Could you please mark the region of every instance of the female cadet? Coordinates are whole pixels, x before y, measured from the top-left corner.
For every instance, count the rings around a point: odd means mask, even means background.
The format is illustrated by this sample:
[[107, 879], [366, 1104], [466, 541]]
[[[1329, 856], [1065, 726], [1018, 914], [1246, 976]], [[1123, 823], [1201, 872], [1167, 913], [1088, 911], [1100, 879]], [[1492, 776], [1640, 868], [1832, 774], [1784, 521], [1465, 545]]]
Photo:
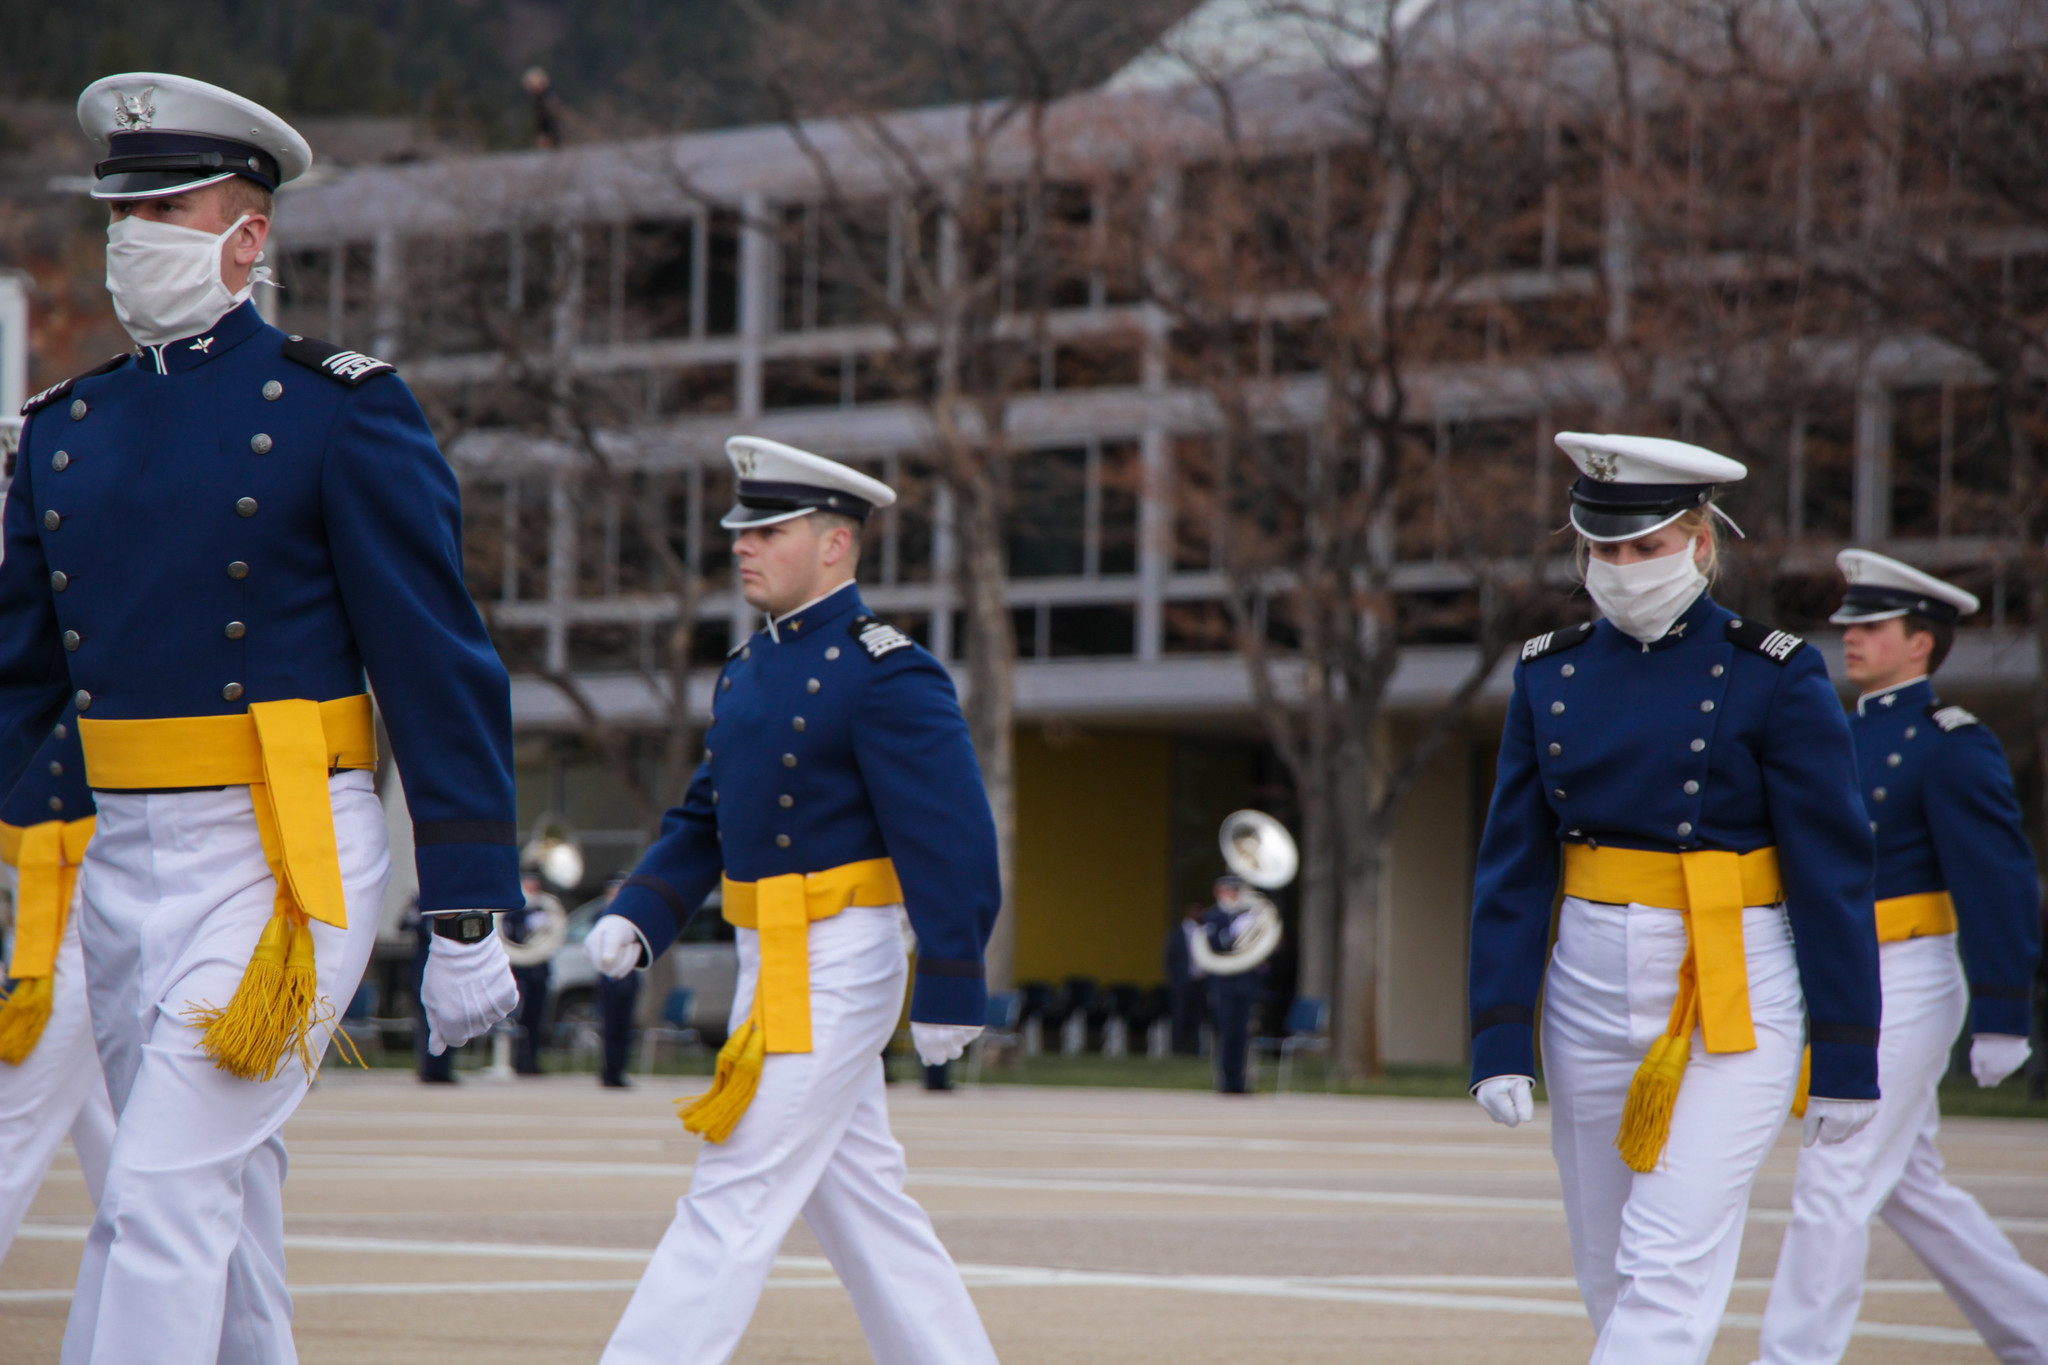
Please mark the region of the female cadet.
[[[1605, 619], [1537, 637], [1521, 649], [1476, 876], [1470, 989], [1476, 1099], [1509, 1127], [1532, 1116], [1534, 1008], [1544, 993], [1543, 1046], [1575, 1274], [1596, 1331], [1595, 1365], [1699, 1365], [1710, 1349], [1733, 1280], [1749, 1188], [1783, 1123], [1801, 1076], [1802, 1022], [1812, 1064], [1805, 1141], [1841, 1142], [1874, 1111], [1879, 1002], [1872, 896], [1873, 843], [1857, 793], [1850, 732], [1820, 657], [1797, 637], [1736, 616], [1707, 594], [1717, 555], [1715, 487], [1744, 478], [1745, 466], [1694, 445], [1653, 438], [1565, 433], [1555, 438], [1581, 471], [1571, 491], [1571, 522], [1587, 547], [1586, 587]], [[1561, 887], [1555, 951], [1546, 952]]]

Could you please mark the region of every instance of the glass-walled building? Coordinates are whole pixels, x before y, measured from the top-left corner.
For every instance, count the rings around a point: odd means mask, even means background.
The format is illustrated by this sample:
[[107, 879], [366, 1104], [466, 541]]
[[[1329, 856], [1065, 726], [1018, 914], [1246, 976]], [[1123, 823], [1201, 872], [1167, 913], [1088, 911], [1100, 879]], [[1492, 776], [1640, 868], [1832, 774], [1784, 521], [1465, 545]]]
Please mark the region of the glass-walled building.
[[[722, 441], [743, 430], [849, 460], [900, 490], [870, 535], [862, 576], [869, 604], [951, 663], [961, 655], [952, 508], [930, 469], [925, 413], [906, 397], [904, 348], [873, 293], [846, 285], [848, 249], [897, 290], [915, 224], [878, 194], [868, 212], [826, 202], [812, 161], [782, 128], [767, 128], [355, 170], [287, 193], [280, 210], [278, 323], [395, 361], [441, 430], [464, 487], [469, 581], [513, 674], [523, 818], [563, 813], [584, 838], [593, 877], [631, 865], [645, 824], [589, 737], [592, 714], [618, 733], [645, 732], [649, 764], [669, 716], [661, 647], [686, 620], [696, 663], [689, 704], [701, 720], [718, 660], [756, 624], [733, 593], [719, 517], [731, 501]], [[1203, 474], [1210, 408], [1176, 361], [1174, 327], [1102, 243], [1140, 196], [1158, 223], [1200, 232], [1206, 180], [1200, 163], [1143, 165], [1092, 130], [1133, 122], [1168, 93], [1102, 92], [1067, 102], [1057, 125], [1075, 132], [1053, 178], [1015, 210], [1074, 244], [1064, 266], [1017, 285], [1016, 309], [1035, 309], [1035, 383], [1011, 399], [1007, 587], [1018, 647], [1016, 980], [1155, 983], [1164, 934], [1216, 871], [1216, 824], [1232, 808], [1290, 802], [1233, 642], [1215, 530], [1175, 491]], [[1879, 545], [1979, 590], [1988, 606], [1943, 673], [1944, 692], [2017, 736], [2035, 666], [2020, 593], [2010, 590], [1986, 537], [2010, 474], [1987, 427], [1982, 376], [1940, 345], [1865, 346], [1846, 341], [1781, 437], [1782, 456], [1737, 496], [1774, 525], [1764, 596], [1788, 628], [1810, 630], [1830, 606], [1832, 553], [1843, 543]], [[1617, 221], [1610, 163], [1587, 151], [1560, 115], [1523, 246], [1453, 302], [1414, 374], [1413, 446], [1446, 466], [1508, 470], [1539, 507], [1561, 508], [1566, 469], [1551, 434], [1599, 424], [1622, 386], [1612, 358], [1631, 237]], [[1388, 1061], [1455, 1061], [1465, 1054], [1463, 968], [1470, 871], [1506, 686], [1505, 664], [1469, 723], [1432, 766], [1406, 809], [1391, 872], [1381, 1030]], [[1462, 562], [1430, 553], [1397, 565], [1407, 650], [1392, 690], [1396, 742], [1452, 690], [1474, 654], [1458, 605], [1475, 587]], [[1279, 291], [1244, 332], [1247, 361], [1308, 427], [1323, 400], [1313, 295]], [[1302, 232], [1341, 231], [1315, 187], [1345, 173], [1351, 135], [1332, 88], [1274, 140], [1268, 173], [1303, 190], [1292, 202]], [[1983, 234], [1979, 264], [2027, 287], [2048, 273], [2040, 234]], [[1660, 410], [1665, 433], [1712, 442], [1711, 414], [1676, 386]], [[898, 128], [943, 148], [957, 110], [898, 115]], [[1812, 140], [1792, 139], [1790, 177], [1806, 176]], [[675, 587], [678, 564], [702, 584], [692, 604]], [[1570, 581], [1563, 541], [1549, 575]]]

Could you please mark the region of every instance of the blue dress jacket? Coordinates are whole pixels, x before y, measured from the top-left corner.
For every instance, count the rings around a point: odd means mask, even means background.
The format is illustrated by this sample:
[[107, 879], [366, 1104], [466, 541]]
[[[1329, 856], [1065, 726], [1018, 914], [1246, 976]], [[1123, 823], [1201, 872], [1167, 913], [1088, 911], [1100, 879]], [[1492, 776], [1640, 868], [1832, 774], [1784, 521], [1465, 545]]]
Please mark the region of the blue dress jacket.
[[77, 733], [75, 711], [68, 706], [6, 798], [0, 801], [0, 824], [19, 829], [54, 820], [70, 822], [95, 816], [96, 806], [86, 781], [83, 755]]
[[1970, 984], [1973, 1033], [2029, 1034], [2031, 983], [2040, 951], [2040, 892], [2033, 852], [2023, 832], [2021, 812], [2006, 756], [1997, 737], [1966, 710], [1941, 704], [1925, 678], [1859, 700], [1852, 724], [1863, 798], [1877, 846], [1876, 898], [1880, 900], [1946, 890], [1955, 902], [1961, 951]]
[[244, 303], [203, 334], [125, 356], [31, 399], [0, 535], [0, 783], [12, 783], [68, 699], [96, 720], [239, 714], [255, 701], [332, 699], [364, 693], [366, 671], [402, 773], [415, 831], [422, 910], [519, 907], [507, 677], [463, 583], [457, 484], [408, 388], [382, 362], [278, 331]]
[[1873, 842], [1860, 800], [1848, 724], [1819, 654], [1794, 637], [1739, 619], [1703, 594], [1663, 638], [1647, 648], [1604, 621], [1539, 637], [1525, 645], [1506, 717], [1494, 791], [1477, 861], [1470, 980], [1475, 1083], [1497, 1074], [1535, 1075], [1533, 1033], [1567, 839], [1659, 851], [1777, 849], [1808, 1014], [1813, 1095], [1875, 1099], [1880, 1002], [1872, 886]]
[[757, 633], [728, 659], [718, 681], [705, 757], [680, 806], [666, 813], [660, 835], [608, 911], [629, 918], [658, 957], [725, 874], [741, 883], [887, 857], [893, 860], [919, 947], [910, 1017], [916, 1022], [977, 1025], [987, 1021], [983, 954], [1002, 901], [994, 826], [979, 769], [951, 680], [935, 657], [868, 613], [855, 585], [851, 585]]

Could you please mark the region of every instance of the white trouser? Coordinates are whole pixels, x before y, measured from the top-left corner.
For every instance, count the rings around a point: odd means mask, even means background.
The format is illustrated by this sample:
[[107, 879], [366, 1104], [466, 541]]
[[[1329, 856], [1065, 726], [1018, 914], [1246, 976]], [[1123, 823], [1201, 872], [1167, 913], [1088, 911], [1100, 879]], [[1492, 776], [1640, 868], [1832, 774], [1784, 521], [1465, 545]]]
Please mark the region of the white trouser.
[[[81, 871], [81, 923], [95, 1035], [118, 1125], [102, 1200], [85, 1249], [62, 1352], [63, 1365], [287, 1365], [295, 1360], [284, 1274], [282, 1188], [286, 1164], [280, 1129], [308, 1090], [304, 1070], [291, 1062], [269, 1082], [241, 1081], [218, 1069], [197, 1047], [200, 1034], [182, 1016], [192, 1004], [229, 1002], [272, 911], [275, 886], [259, 840], [248, 787], [154, 795], [98, 791], [98, 822]], [[329, 779], [348, 929], [313, 923], [319, 990], [338, 1012], [352, 997], [374, 944], [389, 865], [385, 819], [368, 772], [346, 772]]]
[[1576, 1278], [1599, 1338], [1592, 1358], [1596, 1365], [1698, 1365], [1707, 1358], [1732, 1286], [1752, 1181], [1784, 1124], [1797, 1082], [1803, 1043], [1803, 997], [1783, 907], [1751, 907], [1742, 914], [1756, 1049], [1708, 1055], [1695, 1030], [1662, 1162], [1652, 1173], [1635, 1174], [1623, 1162], [1614, 1145], [1629, 1085], [1650, 1043], [1666, 1029], [1687, 940], [1679, 913], [1655, 907], [1598, 904], [1566, 896], [1546, 983], [1542, 1032], [1554, 1154], [1560, 1170]]
[[1883, 1012], [1878, 1064], [1883, 1095], [1871, 1124], [1846, 1142], [1801, 1151], [1793, 1193], [1793, 1218], [1785, 1236], [1761, 1332], [1760, 1359], [1768, 1365], [1832, 1365], [1845, 1353], [1860, 1306], [1872, 1216], [1881, 1215], [1934, 1272], [2004, 1365], [2048, 1365], [2048, 1276], [2027, 1264], [1973, 1198], [1945, 1181], [1934, 1142], [1940, 1121], [1936, 1089], [1967, 1011], [1967, 992], [1951, 934], [1881, 945]]
[[69, 1131], [91, 1199], [98, 1205], [114, 1135], [114, 1118], [93, 1040], [75, 907], [58, 950], [52, 987], [52, 1012], [34, 1049], [18, 1067], [0, 1063], [0, 1261], [4, 1259], [62, 1137]]
[[[700, 1148], [692, 1182], [602, 1357], [602, 1365], [716, 1365], [729, 1359], [742, 1338], [785, 1235], [801, 1213], [853, 1300], [872, 1357], [883, 1365], [993, 1365], [995, 1355], [963, 1282], [921, 1207], [904, 1192], [905, 1156], [888, 1129], [881, 1053], [899, 1019], [907, 970], [899, 907], [850, 909], [809, 926], [813, 1052], [767, 1056], [758, 1091], [728, 1141]], [[748, 1016], [759, 969], [758, 934], [742, 928], [738, 933], [740, 972], [732, 1019], [735, 1028]]]

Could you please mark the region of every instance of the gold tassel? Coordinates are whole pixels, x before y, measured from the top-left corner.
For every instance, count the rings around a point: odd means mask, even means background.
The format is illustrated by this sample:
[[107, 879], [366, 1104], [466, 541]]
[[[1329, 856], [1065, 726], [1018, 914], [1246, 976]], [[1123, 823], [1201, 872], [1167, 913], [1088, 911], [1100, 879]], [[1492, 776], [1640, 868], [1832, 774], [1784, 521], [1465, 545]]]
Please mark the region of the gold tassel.
[[0, 1005], [0, 1061], [13, 1065], [21, 1064], [35, 1047], [52, 1013], [53, 997], [53, 980], [48, 976], [23, 979]]
[[676, 1101], [677, 1111], [686, 1129], [716, 1144], [729, 1139], [758, 1088], [765, 1055], [765, 1031], [752, 1016], [729, 1038], [718, 1054], [713, 1083], [707, 1092], [692, 1099]]
[[293, 924], [289, 917], [279, 912], [266, 925], [235, 994], [227, 1007], [188, 1004], [185, 1019], [204, 1031], [199, 1047], [223, 1070], [239, 1078], [263, 1082], [278, 1075], [288, 1057], [297, 1057], [310, 1078], [318, 1068], [308, 1040], [320, 1014], [312, 935], [308, 923]]
[[1801, 1066], [1794, 1099], [1791, 1109], [1792, 1116], [1803, 1119], [1808, 1106], [1811, 1068], [1811, 1050], [1810, 1045], [1803, 1050]]
[[1638, 1173], [1654, 1171], [1669, 1140], [1672, 1117], [1683, 1071], [1689, 1056], [1690, 1032], [1683, 1037], [1659, 1036], [1651, 1046], [1630, 1084], [1616, 1143], [1625, 1164]]

